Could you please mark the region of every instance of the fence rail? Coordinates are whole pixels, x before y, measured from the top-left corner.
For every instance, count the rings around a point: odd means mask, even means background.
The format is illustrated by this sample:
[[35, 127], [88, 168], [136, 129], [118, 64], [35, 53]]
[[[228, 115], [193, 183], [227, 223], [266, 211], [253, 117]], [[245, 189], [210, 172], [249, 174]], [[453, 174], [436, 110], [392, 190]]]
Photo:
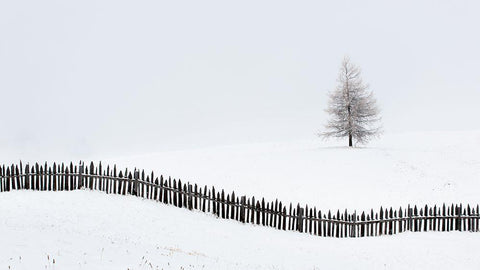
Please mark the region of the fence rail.
[[58, 191], [84, 189], [98, 190], [108, 193], [137, 196], [184, 208], [212, 213], [220, 218], [236, 220], [240, 222], [272, 227], [281, 230], [292, 230], [319, 236], [340, 238], [390, 235], [410, 231], [462, 231], [479, 232], [480, 210], [478, 205], [474, 206], [450, 205], [417, 207], [417, 206], [395, 209], [381, 207], [379, 211], [359, 212], [338, 211], [318, 212], [317, 208], [283, 203], [277, 200], [270, 202], [253, 197], [241, 196], [206, 186], [200, 187], [196, 184], [184, 183], [180, 180], [155, 176], [153, 172], [145, 175], [144, 170], [122, 171], [115, 167], [96, 165], [92, 161], [88, 167], [81, 161], [78, 165], [68, 164], [39, 164], [31, 165], [15, 164], [8, 166], [0, 166], [0, 193], [12, 190], [41, 190]]

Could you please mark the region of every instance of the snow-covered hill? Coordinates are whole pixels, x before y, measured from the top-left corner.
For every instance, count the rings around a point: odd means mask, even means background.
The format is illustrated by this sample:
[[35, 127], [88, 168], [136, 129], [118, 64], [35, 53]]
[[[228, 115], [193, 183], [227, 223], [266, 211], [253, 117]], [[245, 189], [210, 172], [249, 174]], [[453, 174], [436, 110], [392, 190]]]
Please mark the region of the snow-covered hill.
[[[480, 257], [475, 253], [480, 247], [480, 233], [411, 233], [382, 237], [355, 239], [322, 238], [294, 232], [287, 232], [226, 220], [219, 220], [208, 214], [193, 212], [134, 197], [110, 195], [89, 191], [55, 192], [14, 191], [0, 194], [0, 269], [245, 269], [480, 269]], [[189, 181], [252, 196], [306, 203], [328, 210], [347, 208], [360, 210], [385, 206], [399, 207], [409, 203], [420, 204], [469, 202], [475, 204], [480, 203], [480, 131], [472, 132], [443, 132], [390, 134], [366, 147], [349, 149], [334, 142], [323, 142], [317, 139], [274, 143], [264, 143], [182, 150], [116, 158], [97, 157], [105, 163], [131, 168], [142, 168]], [[3, 153], [2, 160], [9, 163], [8, 157]], [[25, 157], [24, 161], [36, 162]]]
[[476, 204], [480, 202], [480, 130], [466, 132], [435, 132], [388, 134], [378, 141], [366, 147], [351, 149], [340, 146], [343, 142], [324, 142], [318, 139], [273, 143], [263, 143], [166, 152], [119, 158], [101, 159], [109, 164], [116, 163], [122, 167], [142, 168], [189, 181], [216, 187], [249, 195], [264, 196], [268, 199], [306, 203], [317, 206], [321, 209], [367, 209], [383, 206], [400, 207], [409, 203], [413, 204], [468, 203]]
[[477, 253], [480, 248], [480, 234], [464, 232], [434, 233], [407, 233], [399, 235], [370, 238], [344, 239], [322, 238], [294, 232], [287, 232], [226, 220], [218, 220], [213, 216], [198, 212], [193, 212], [130, 196], [108, 195], [100, 192], [88, 191], [53, 192], [14, 191], [0, 194], [0, 269], [132, 269], [291, 269], [476, 269], [480, 268], [480, 258]]

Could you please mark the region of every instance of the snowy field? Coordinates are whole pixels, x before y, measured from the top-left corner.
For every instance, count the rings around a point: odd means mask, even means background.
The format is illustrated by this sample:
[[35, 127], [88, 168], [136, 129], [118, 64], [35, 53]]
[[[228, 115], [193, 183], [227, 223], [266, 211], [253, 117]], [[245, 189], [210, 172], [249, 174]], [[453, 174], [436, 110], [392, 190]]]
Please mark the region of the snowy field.
[[126, 197], [90, 191], [51, 192], [15, 191], [0, 194], [0, 212], [2, 218], [0, 224], [0, 269], [195, 269], [380, 269], [479, 269], [480, 265], [480, 234], [470, 233], [407, 233], [394, 236], [354, 239], [321, 238], [294, 232], [287, 232], [226, 220], [218, 220], [213, 216], [177, 208], [130, 196]]
[[[212, 215], [197, 213], [138, 198], [112, 195], [89, 191], [51, 192], [16, 191], [0, 194], [0, 269], [283, 269], [480, 269], [480, 234], [464, 232], [434, 233], [407, 233], [391, 236], [356, 239], [321, 238], [294, 232], [286, 232], [228, 220], [218, 220]], [[388, 134], [367, 147], [349, 149], [339, 146], [344, 142], [323, 142], [317, 139], [272, 143], [263, 143], [182, 150], [116, 158], [96, 157], [106, 164], [117, 163], [120, 167], [143, 168], [191, 182], [215, 186], [230, 191], [285, 201], [308, 203], [323, 209], [365, 209], [387, 206], [399, 207], [411, 203], [422, 204], [460, 203], [480, 203], [480, 131], [462, 132]], [[3, 162], [16, 162], [3, 155]]]
[[338, 145], [345, 145], [346, 141], [336, 142], [324, 142], [317, 138], [287, 142], [249, 144], [190, 150], [165, 152], [131, 157], [101, 159], [108, 164], [116, 163], [122, 167], [142, 168], [203, 185], [210, 185], [240, 194], [263, 196], [270, 200], [279, 199], [285, 202], [304, 203], [318, 207], [322, 210], [351, 209], [361, 210], [385, 206], [398, 208], [409, 203], [413, 204], [468, 203], [476, 204], [480, 202], [480, 130], [467, 132], [433, 132], [386, 134], [381, 140], [372, 142], [368, 147], [350, 149]]

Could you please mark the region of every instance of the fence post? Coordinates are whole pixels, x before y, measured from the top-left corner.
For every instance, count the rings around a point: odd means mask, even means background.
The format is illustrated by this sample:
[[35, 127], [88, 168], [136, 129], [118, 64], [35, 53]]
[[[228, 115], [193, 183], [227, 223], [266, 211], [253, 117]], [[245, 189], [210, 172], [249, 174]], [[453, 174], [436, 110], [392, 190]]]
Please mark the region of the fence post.
[[408, 207], [408, 230], [411, 231], [412, 231], [412, 210], [409, 204]]
[[84, 164], [81, 162], [80, 161], [79, 168], [78, 181], [79, 189], [83, 189], [81, 188], [84, 187], [84, 183], [83, 181], [84, 177], [83, 176], [84, 168]]
[[133, 187], [132, 195], [136, 196], [138, 195], [139, 187], [139, 171], [135, 169], [134, 172], [134, 178], [132, 187]]
[[30, 174], [29, 176], [30, 170], [28, 162], [25, 166], [25, 189], [30, 189]]
[[58, 179], [57, 175], [58, 171], [57, 173], [57, 166], [55, 162], [53, 163], [52, 174], [52, 189], [53, 191], [57, 191], [57, 177]]
[[240, 207], [240, 221], [243, 223], [245, 223], [245, 210], [246, 196], [242, 196], [241, 198]]
[[304, 212], [304, 208], [301, 208], [299, 205], [297, 208], [297, 229], [299, 232], [303, 232], [303, 228]]
[[192, 186], [189, 182], [188, 185], [188, 209], [191, 210], [193, 209], [192, 189]]
[[456, 223], [457, 231], [462, 231], [462, 222], [461, 218], [462, 212], [462, 206], [461, 204], [455, 208], [457, 208], [457, 219]]
[[0, 192], [3, 192], [4, 190], [3, 186], [4, 180], [4, 166], [0, 166]]
[[354, 239], [357, 235], [356, 230], [356, 217], [357, 219], [356, 211], [354, 211], [352, 221], [352, 236]]
[[0, 166], [0, 192], [1, 192], [5, 191], [3, 189], [4, 176], [3, 171], [3, 166]]

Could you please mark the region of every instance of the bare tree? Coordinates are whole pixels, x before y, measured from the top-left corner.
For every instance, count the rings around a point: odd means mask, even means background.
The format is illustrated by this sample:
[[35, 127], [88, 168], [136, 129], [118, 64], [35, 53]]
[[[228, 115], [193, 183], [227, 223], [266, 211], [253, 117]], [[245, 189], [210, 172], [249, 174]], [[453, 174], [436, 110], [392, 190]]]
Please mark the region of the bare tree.
[[329, 104], [326, 110], [330, 115], [331, 118], [325, 126], [327, 131], [318, 134], [325, 138], [335, 137], [338, 138], [348, 137], [350, 147], [353, 147], [353, 140], [355, 139], [357, 143], [364, 144], [381, 133], [379, 123], [381, 119], [379, 115], [379, 110], [372, 92], [368, 90], [369, 86], [362, 81], [360, 68], [352, 63], [348, 57], [345, 57], [341, 65], [339, 76], [337, 80], [338, 84], [335, 90], [329, 94]]

